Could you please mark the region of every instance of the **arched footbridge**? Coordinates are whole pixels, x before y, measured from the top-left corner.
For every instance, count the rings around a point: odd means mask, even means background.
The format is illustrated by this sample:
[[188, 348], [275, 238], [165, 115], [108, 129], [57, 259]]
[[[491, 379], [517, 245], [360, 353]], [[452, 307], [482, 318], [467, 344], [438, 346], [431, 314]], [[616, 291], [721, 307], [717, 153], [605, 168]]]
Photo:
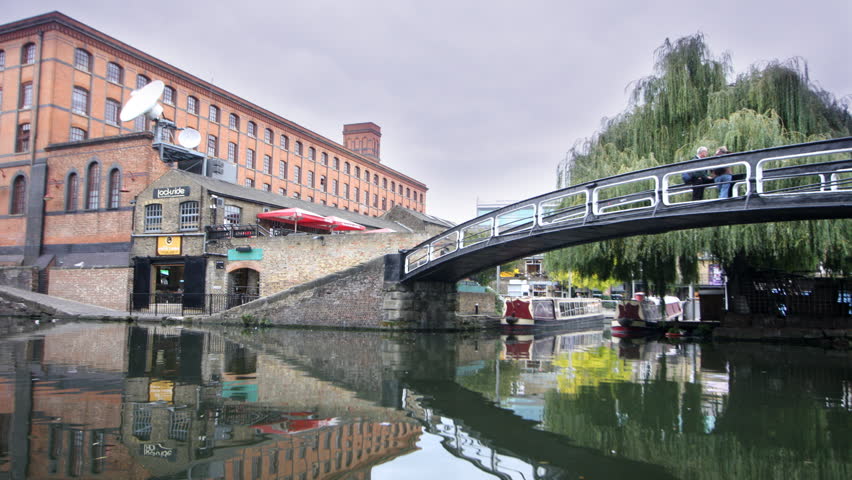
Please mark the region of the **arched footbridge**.
[[[560, 248], [616, 238], [711, 226], [811, 219], [852, 218], [852, 137], [842, 138], [710, 157], [641, 170], [568, 187], [521, 201], [463, 223], [402, 253], [395, 277], [400, 281], [455, 281], [475, 272], [516, 259]], [[730, 181], [701, 185], [683, 184], [683, 174], [696, 171], [730, 172]], [[730, 197], [720, 198], [721, 186], [730, 185]]]

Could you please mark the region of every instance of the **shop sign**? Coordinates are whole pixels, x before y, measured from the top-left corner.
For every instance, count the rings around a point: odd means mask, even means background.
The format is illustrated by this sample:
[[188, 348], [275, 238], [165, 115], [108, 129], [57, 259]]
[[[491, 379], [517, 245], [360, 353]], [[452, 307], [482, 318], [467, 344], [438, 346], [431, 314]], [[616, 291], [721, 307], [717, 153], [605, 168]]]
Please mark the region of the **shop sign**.
[[163, 199], [185, 197], [190, 195], [190, 186], [180, 186], [178, 187], [171, 187], [157, 188], [154, 190], [153, 197], [156, 199]]
[[174, 461], [176, 457], [176, 449], [174, 448], [166, 447], [159, 443], [149, 443], [145, 444], [141, 444], [141, 453], [143, 456], [163, 458], [172, 461]]
[[162, 236], [157, 238], [157, 255], [165, 256], [168, 255], [181, 255], [181, 237], [177, 236]]
[[173, 401], [174, 382], [169, 380], [162, 380], [160, 381], [152, 381], [149, 386], [149, 396], [148, 401], [151, 402], [161, 401], [169, 403]]
[[250, 260], [259, 261], [263, 259], [263, 250], [258, 248], [254, 248], [252, 249], [229, 249], [227, 253], [228, 257], [227, 256], [228, 260], [233, 261], [243, 261]]

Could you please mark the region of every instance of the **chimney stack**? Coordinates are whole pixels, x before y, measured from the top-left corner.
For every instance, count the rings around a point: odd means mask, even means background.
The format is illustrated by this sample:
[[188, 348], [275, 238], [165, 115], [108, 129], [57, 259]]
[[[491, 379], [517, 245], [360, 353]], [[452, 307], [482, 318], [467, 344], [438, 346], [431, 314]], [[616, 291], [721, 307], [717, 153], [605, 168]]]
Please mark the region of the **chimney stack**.
[[381, 128], [373, 122], [365, 122], [364, 123], [348, 124], [344, 125], [343, 132], [343, 143], [345, 147], [359, 154], [373, 158], [377, 161], [380, 161], [380, 146]]

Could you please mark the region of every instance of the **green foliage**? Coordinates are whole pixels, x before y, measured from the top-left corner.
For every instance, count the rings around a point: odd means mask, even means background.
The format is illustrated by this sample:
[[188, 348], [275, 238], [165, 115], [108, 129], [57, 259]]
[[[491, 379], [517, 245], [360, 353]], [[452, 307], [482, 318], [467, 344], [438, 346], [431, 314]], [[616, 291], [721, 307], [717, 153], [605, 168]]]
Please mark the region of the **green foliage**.
[[[753, 67], [730, 84], [727, 79], [732, 70], [729, 56], [714, 59], [701, 33], [671, 42], [667, 39], [657, 51], [655, 73], [634, 83], [630, 108], [616, 117], [606, 120], [600, 132], [571, 149], [568, 160], [558, 171], [561, 187], [569, 169], [572, 184], [692, 158], [698, 146], [707, 145], [712, 151], [723, 144], [731, 151], [742, 151], [850, 135], [852, 119], [845, 105], [826, 92], [810, 84], [804, 61], [773, 62]], [[708, 228], [613, 240], [546, 253], [545, 261], [548, 271], [578, 271], [581, 275], [652, 281], [661, 294], [674, 281], [688, 282], [697, 279], [697, 253], [709, 253], [728, 265], [736, 259], [747, 259], [753, 267], [813, 271], [821, 266], [836, 272], [852, 271], [852, 220], [786, 222], [726, 227], [716, 226], [708, 217]]]

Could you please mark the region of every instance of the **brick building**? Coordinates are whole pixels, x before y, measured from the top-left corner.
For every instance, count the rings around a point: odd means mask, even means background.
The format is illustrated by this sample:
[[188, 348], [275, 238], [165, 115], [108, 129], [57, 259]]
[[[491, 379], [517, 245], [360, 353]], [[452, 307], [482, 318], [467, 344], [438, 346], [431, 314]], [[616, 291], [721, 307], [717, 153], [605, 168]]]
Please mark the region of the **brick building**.
[[[74, 275], [53, 274], [51, 267], [61, 264], [93, 268], [124, 268], [119, 290], [129, 288], [129, 257], [133, 208], [129, 203], [148, 185], [171, 169], [191, 170], [254, 189], [368, 217], [377, 217], [397, 206], [424, 213], [426, 185], [385, 165], [380, 159], [381, 128], [372, 122], [344, 125], [342, 145], [55, 11], [0, 26], [0, 265], [35, 265], [51, 276], [42, 275], [38, 289], [49, 294], [82, 287]], [[164, 162], [161, 152], [151, 147], [164, 139], [151, 133], [153, 126], [144, 116], [122, 123], [118, 114], [132, 92], [154, 80], [164, 81], [163, 116], [179, 128], [196, 128], [202, 137], [196, 161]]]

